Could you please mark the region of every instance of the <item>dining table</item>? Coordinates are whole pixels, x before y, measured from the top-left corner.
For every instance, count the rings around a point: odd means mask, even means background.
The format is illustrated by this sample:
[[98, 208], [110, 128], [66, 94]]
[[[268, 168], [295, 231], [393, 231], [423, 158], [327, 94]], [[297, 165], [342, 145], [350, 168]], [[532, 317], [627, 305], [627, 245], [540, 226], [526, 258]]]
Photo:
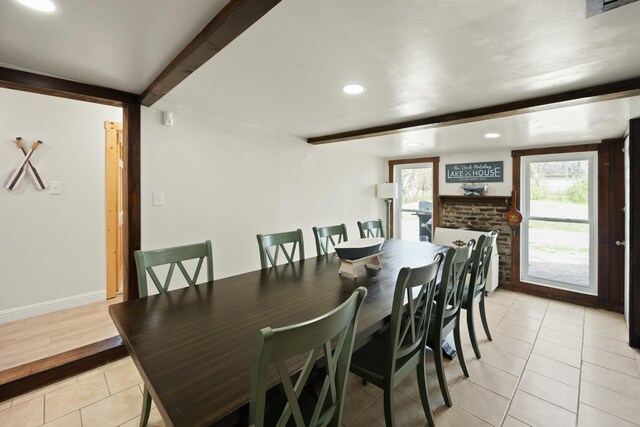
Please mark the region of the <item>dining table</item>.
[[[306, 259], [265, 269], [248, 272], [109, 306], [109, 313], [158, 410], [167, 426], [221, 426], [246, 425], [250, 395], [252, 365], [256, 332], [265, 327], [275, 328], [298, 323], [320, 316], [341, 304], [360, 286], [367, 288], [368, 293], [360, 312], [354, 350], [362, 346], [389, 322], [396, 279], [401, 268], [423, 266], [433, 261], [437, 253], [447, 251], [448, 247], [422, 242], [387, 239], [380, 252], [381, 270], [360, 266], [357, 277], [338, 274], [340, 260], [335, 253]], [[272, 387], [280, 382], [274, 370], [268, 385]], [[303, 358], [296, 362], [302, 367]]]

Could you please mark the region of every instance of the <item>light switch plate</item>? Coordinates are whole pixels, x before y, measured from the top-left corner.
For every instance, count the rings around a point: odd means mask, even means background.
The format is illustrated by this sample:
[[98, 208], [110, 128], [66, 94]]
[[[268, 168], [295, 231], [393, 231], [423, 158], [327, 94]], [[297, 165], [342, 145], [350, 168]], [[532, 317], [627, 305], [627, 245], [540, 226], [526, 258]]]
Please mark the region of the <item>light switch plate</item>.
[[164, 201], [164, 191], [160, 191], [156, 190], [157, 191], [153, 191], [153, 198], [152, 205], [155, 206], [163, 206], [165, 202]]
[[62, 194], [62, 185], [60, 181], [51, 181], [50, 184], [50, 195], [58, 195]]

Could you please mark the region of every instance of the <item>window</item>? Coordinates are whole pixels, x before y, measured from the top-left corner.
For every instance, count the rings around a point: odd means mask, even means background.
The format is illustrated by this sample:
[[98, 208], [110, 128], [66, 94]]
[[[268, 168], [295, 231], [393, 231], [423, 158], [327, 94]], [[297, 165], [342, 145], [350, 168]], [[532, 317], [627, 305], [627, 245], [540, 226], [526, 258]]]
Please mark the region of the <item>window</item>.
[[597, 152], [581, 152], [522, 157], [521, 180], [523, 220], [521, 227], [521, 281], [596, 295], [597, 291]]
[[433, 222], [434, 174], [433, 163], [396, 164], [394, 181], [399, 184], [399, 196], [395, 204], [395, 236], [403, 240], [424, 241], [431, 241]]

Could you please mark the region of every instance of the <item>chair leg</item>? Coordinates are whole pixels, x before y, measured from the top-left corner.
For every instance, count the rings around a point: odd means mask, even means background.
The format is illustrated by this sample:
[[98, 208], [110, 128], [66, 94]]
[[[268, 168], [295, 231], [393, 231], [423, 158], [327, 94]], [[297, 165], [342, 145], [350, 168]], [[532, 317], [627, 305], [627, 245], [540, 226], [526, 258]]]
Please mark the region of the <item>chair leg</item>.
[[421, 400], [424, 411], [430, 427], [435, 427], [435, 423], [431, 409], [428, 395], [428, 391], [426, 381], [426, 374], [425, 357], [423, 357], [421, 362], [418, 365], [417, 372], [420, 395]]
[[454, 337], [456, 348], [457, 353], [460, 365], [461, 365], [463, 373], [465, 377], [469, 377], [469, 375], [463, 353], [460, 336], [460, 324], [459, 317], [456, 326], [454, 329]]
[[366, 379], [362, 378], [361, 377], [361, 381], [364, 386], [367, 386], [368, 385], [368, 381]]
[[145, 385], [144, 389], [143, 400], [140, 423], [140, 427], [144, 427], [147, 425], [149, 418], [151, 408], [152, 400], [151, 396]]
[[385, 421], [386, 427], [395, 427], [395, 423], [394, 402], [393, 396], [394, 390], [392, 384], [386, 384], [384, 392], [384, 407]]
[[492, 339], [489, 328], [486, 316], [485, 305], [485, 299], [484, 292], [481, 297], [479, 305], [480, 315], [484, 330], [489, 341], [492, 341]]
[[440, 389], [446, 405], [451, 408], [452, 402], [449, 393], [448, 389], [448, 385], [446, 381], [446, 376], [444, 371], [442, 351], [442, 341], [435, 341], [441, 343], [435, 347], [434, 352], [434, 360]]
[[479, 359], [481, 358], [481, 355], [477, 341], [475, 330], [474, 318], [474, 314], [473, 310], [474, 306], [474, 302], [473, 300], [466, 311], [467, 319], [467, 323], [470, 339], [476, 358]]

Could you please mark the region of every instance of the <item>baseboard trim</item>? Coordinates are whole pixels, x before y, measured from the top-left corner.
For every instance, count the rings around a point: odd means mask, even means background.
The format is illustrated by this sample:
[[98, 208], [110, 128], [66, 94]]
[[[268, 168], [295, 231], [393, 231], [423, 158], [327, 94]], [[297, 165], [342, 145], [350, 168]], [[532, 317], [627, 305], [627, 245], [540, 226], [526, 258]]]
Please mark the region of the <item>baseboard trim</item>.
[[6, 323], [48, 313], [106, 300], [106, 291], [103, 290], [62, 298], [56, 300], [43, 302], [1, 311], [0, 312], [0, 324]]
[[501, 288], [505, 290], [513, 291], [558, 301], [565, 302], [592, 308], [597, 308], [597, 296], [593, 295], [583, 294], [566, 290], [560, 289], [524, 282], [520, 282], [518, 283], [513, 283], [510, 285], [504, 284], [500, 284], [499, 289]]
[[72, 350], [12, 368], [0, 372], [0, 402], [13, 398], [47, 385], [76, 375], [122, 358], [127, 355], [127, 351], [123, 344], [120, 335]]

